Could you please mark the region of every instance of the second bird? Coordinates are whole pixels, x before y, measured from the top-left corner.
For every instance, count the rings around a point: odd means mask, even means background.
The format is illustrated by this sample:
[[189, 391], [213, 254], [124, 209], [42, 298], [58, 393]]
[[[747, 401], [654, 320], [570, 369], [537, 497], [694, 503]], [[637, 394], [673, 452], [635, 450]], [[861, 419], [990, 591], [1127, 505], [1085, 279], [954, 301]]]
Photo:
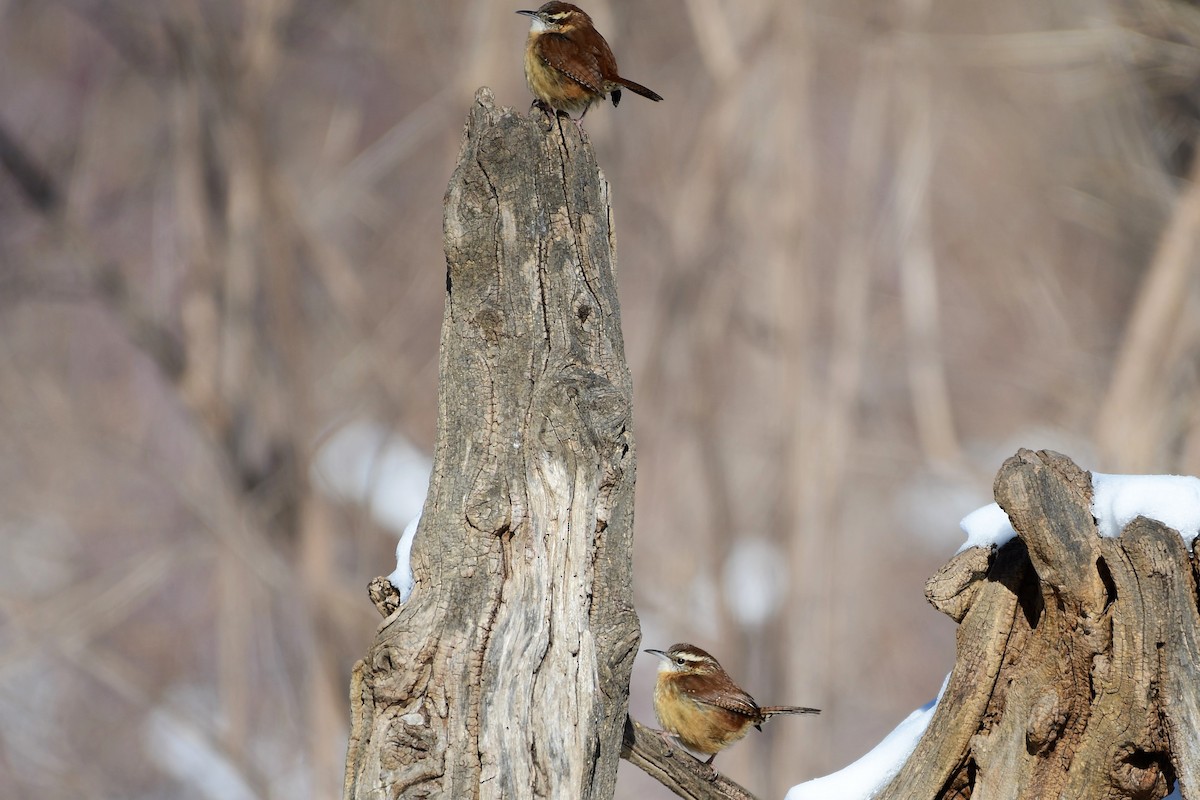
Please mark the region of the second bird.
[[675, 737], [691, 750], [708, 755], [706, 763], [710, 765], [718, 752], [746, 735], [751, 727], [761, 729], [760, 725], [775, 715], [792, 714], [820, 714], [819, 709], [794, 706], [759, 706], [751, 696], [737, 685], [709, 652], [690, 644], [680, 643], [665, 651], [651, 649], [644, 651], [657, 656], [662, 660], [659, 666], [653, 699], [656, 716], [666, 732]]
[[620, 76], [615, 59], [607, 42], [593, 26], [591, 18], [577, 6], [563, 2], [548, 2], [535, 11], [525, 10], [516, 12], [533, 18], [525, 52], [525, 75], [530, 89], [540, 103], [553, 113], [579, 114], [580, 122], [590, 106], [610, 95], [614, 106], [619, 104], [624, 88], [656, 102], [662, 100], [661, 96], [644, 86]]

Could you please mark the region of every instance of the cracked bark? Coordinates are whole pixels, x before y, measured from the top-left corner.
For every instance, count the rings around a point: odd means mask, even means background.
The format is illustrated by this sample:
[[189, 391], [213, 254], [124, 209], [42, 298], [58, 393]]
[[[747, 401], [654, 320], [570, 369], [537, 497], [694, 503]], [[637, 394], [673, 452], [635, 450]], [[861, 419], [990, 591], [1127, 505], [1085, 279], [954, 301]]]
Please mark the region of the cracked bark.
[[1091, 476], [1059, 453], [1022, 450], [1004, 464], [995, 481], [995, 495], [1020, 536], [996, 552], [972, 548], [953, 558], [926, 586], [930, 602], [959, 622], [957, 661], [941, 703], [915, 752], [878, 798], [1054, 798], [1071, 799], [1162, 798], [1177, 775], [1186, 800], [1200, 799], [1200, 711], [1195, 676], [1200, 638], [1195, 562], [1178, 533], [1157, 522], [1138, 517], [1115, 539], [1100, 538], [1091, 515]]
[[352, 727], [344, 791], [345, 800], [376, 798], [611, 798], [626, 718], [629, 677], [640, 634], [630, 594], [634, 464], [630, 377], [624, 356], [614, 272], [615, 252], [608, 191], [591, 149], [574, 126], [496, 108], [491, 91], [481, 89], [470, 112], [458, 163], [445, 198], [446, 300], [441, 342], [439, 415], [434, 471], [412, 557], [416, 586], [407, 603], [400, 604], [385, 580], [372, 582], [371, 597], [386, 616], [351, 682]]

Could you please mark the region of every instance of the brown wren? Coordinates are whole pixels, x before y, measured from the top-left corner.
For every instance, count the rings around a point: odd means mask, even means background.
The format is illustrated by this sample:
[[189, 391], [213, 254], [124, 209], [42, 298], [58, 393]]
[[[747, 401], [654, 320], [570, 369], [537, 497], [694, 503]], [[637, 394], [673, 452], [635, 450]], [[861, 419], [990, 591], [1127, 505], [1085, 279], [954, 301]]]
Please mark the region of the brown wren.
[[577, 6], [563, 2], [547, 2], [536, 10], [522, 10], [515, 13], [532, 17], [532, 22], [526, 46], [524, 67], [528, 86], [540, 104], [552, 113], [563, 112], [569, 116], [578, 113], [580, 123], [590, 106], [611, 96], [614, 107], [619, 104], [623, 89], [628, 89], [653, 101], [661, 101], [662, 97], [646, 87], [620, 76], [615, 59], [607, 42], [594, 27], [591, 18]]
[[759, 706], [751, 696], [734, 682], [713, 656], [694, 645], [679, 642], [666, 651], [649, 649], [645, 652], [661, 657], [653, 698], [655, 713], [665, 732], [675, 737], [690, 750], [709, 755], [706, 764], [711, 764], [719, 751], [744, 737], [751, 727], [761, 730], [761, 724], [777, 714], [820, 714], [820, 709], [791, 706]]

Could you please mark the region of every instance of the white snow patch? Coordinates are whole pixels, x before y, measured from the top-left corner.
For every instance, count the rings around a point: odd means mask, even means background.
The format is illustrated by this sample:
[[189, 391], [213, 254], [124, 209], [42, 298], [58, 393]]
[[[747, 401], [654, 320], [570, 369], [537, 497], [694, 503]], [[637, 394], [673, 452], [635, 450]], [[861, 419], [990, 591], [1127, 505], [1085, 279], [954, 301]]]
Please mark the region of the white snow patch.
[[405, 529], [397, 545], [396, 551], [397, 565], [395, 570], [388, 576], [388, 580], [399, 591], [401, 603], [407, 601], [413, 589], [414, 581], [410, 560], [411, 548], [421, 517], [419, 515], [411, 520]]
[[927, 728], [951, 676], [947, 675], [936, 698], [913, 712], [867, 754], [838, 772], [793, 786], [787, 794], [785, 800], [869, 800], [895, 776], [911, 754]]
[[[1091, 510], [1101, 536], [1112, 538], [1118, 537], [1126, 525], [1140, 515], [1156, 520], [1180, 532], [1183, 539], [1190, 547], [1200, 530], [1200, 478], [1174, 475], [1114, 475], [1092, 473], [1093, 499]], [[960, 525], [967, 537], [958, 552], [974, 547], [1001, 546], [1017, 535], [1007, 516], [995, 502], [976, 510], [962, 519]]]
[[1161, 475], [1112, 475], [1093, 473], [1093, 495], [1092, 512], [1097, 521], [1101, 536], [1118, 537], [1125, 526], [1138, 516], [1154, 519], [1178, 531], [1190, 546], [1200, 530], [1200, 479], [1189, 476]]
[[960, 526], [967, 536], [966, 542], [956, 552], [961, 552], [971, 547], [986, 547], [994, 544], [997, 549], [1017, 535], [1007, 515], [997, 503], [991, 503], [972, 512], [960, 521]]

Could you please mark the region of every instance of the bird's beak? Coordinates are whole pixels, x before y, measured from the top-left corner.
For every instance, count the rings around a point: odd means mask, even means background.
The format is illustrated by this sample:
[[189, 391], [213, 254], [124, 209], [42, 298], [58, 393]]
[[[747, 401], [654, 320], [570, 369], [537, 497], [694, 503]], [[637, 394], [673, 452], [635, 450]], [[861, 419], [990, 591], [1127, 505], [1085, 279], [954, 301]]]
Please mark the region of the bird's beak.
[[666, 660], [669, 660], [669, 657], [666, 652], [660, 650], [652, 649], [645, 649], [644, 652], [655, 655]]
[[519, 10], [514, 13], [521, 15], [525, 15], [531, 17], [536, 17], [537, 12], [532, 10]]

